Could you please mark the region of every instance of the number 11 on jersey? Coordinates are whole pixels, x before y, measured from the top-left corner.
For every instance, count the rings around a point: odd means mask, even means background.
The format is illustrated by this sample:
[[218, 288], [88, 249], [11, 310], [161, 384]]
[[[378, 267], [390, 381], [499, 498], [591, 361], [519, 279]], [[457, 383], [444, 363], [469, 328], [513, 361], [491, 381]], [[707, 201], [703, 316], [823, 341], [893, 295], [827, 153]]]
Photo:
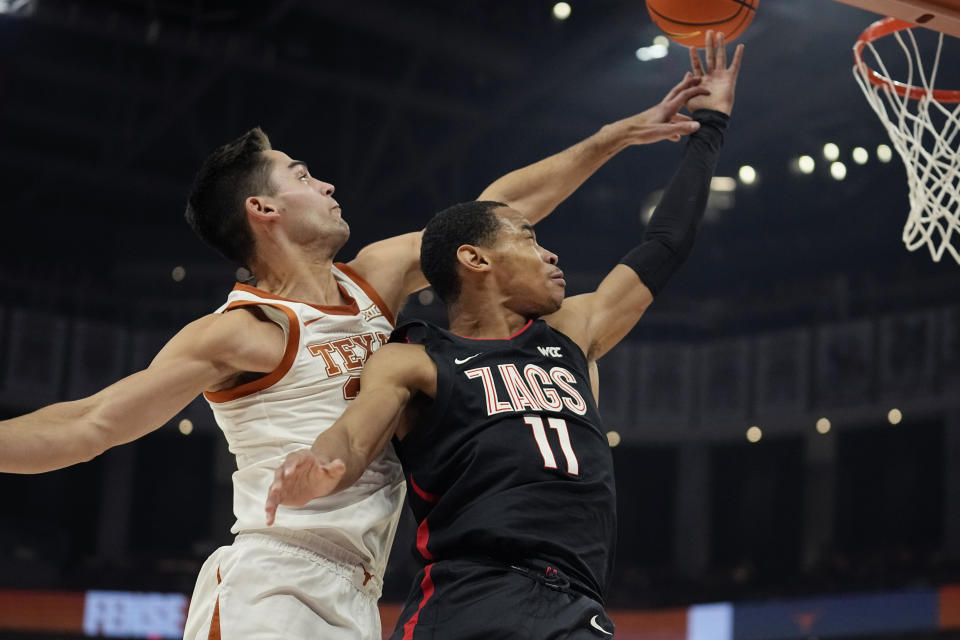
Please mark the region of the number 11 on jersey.
[[[557, 469], [558, 465], [549, 440], [542, 417], [533, 415], [524, 416], [524, 422], [532, 428], [533, 436], [543, 458], [545, 468]], [[559, 418], [549, 417], [547, 421], [551, 429], [556, 431], [560, 446], [566, 462], [566, 471], [572, 475], [579, 475], [579, 464], [572, 447], [566, 421]]]

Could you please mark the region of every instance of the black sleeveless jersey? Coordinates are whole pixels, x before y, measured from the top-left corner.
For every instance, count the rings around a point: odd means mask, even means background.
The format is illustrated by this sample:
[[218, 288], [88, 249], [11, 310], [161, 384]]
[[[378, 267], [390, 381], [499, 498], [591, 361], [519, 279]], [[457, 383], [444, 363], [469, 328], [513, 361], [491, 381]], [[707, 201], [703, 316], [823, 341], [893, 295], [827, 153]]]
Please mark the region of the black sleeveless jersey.
[[393, 441], [407, 478], [409, 502], [419, 525], [416, 546], [424, 564], [453, 558], [493, 558], [510, 564], [534, 561], [555, 565], [603, 600], [612, 564], [616, 533], [615, 496], [612, 456], [591, 390], [586, 357], [574, 342], [541, 320], [533, 320], [509, 339], [469, 339], [421, 322], [409, 323], [395, 330], [392, 341], [423, 344], [438, 369], [437, 395], [418, 423], [402, 441]]

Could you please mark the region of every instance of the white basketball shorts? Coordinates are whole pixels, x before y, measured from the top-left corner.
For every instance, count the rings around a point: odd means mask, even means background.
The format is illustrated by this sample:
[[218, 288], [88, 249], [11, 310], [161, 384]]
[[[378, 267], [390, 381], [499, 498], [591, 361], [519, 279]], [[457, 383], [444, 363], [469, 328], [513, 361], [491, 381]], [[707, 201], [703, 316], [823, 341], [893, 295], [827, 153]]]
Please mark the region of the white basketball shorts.
[[209, 557], [201, 569], [191, 601], [185, 627], [184, 640], [300, 640], [380, 640], [382, 636], [377, 602], [382, 586], [381, 577], [368, 574], [360, 564], [331, 560], [331, 553], [321, 554], [277, 536], [252, 533], [238, 534], [233, 545], [220, 548]]

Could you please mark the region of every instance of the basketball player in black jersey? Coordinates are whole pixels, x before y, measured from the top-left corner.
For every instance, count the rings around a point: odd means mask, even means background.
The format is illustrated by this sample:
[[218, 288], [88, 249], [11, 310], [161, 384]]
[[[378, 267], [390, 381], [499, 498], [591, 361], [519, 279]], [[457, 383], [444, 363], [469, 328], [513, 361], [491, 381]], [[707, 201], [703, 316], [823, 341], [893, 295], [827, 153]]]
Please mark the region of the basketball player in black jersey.
[[419, 523], [416, 546], [424, 565], [392, 637], [398, 640], [485, 638], [610, 638], [614, 626], [603, 610], [605, 591], [612, 566], [616, 526], [612, 458], [595, 400], [595, 362], [627, 334], [688, 254], [702, 213], [733, 100], [742, 54], [742, 44], [728, 67], [722, 41], [709, 35], [705, 69], [693, 50], [693, 68], [711, 94], [693, 97], [686, 105], [701, 126], [690, 137], [683, 160], [646, 229], [644, 240], [621, 260], [594, 292], [564, 299], [565, 283], [555, 255], [537, 244], [533, 228], [522, 213], [498, 202], [465, 202], [438, 213], [425, 229], [421, 253], [423, 272], [448, 308], [450, 330], [416, 322], [397, 328], [391, 342], [370, 358], [363, 374], [359, 397], [310, 450], [291, 453], [277, 473], [267, 501], [268, 522], [279, 504], [297, 505], [351, 485], [391, 438], [406, 472], [411, 506]]

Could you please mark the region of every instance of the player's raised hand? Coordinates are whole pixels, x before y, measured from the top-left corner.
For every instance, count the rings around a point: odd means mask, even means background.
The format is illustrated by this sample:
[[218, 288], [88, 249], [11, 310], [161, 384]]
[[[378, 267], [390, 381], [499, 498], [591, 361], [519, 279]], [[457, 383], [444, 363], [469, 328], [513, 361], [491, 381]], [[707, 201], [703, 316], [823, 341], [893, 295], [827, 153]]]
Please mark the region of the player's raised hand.
[[670, 90], [660, 103], [636, 115], [617, 122], [612, 125], [626, 127], [628, 144], [644, 144], [665, 140], [678, 141], [683, 136], [695, 132], [700, 125], [685, 115], [679, 113], [680, 108], [691, 99], [708, 91], [702, 84], [702, 78], [688, 72], [681, 81]]
[[727, 66], [724, 38], [722, 33], [716, 34], [712, 31], [707, 31], [705, 51], [706, 63], [704, 68], [697, 48], [690, 48], [691, 64], [694, 76], [701, 79], [700, 86], [708, 91], [691, 97], [686, 104], [687, 109], [692, 112], [698, 109], [710, 109], [730, 114], [734, 103], [735, 88], [740, 68], [744, 47], [741, 43], [736, 48], [732, 62]]
[[301, 506], [313, 499], [331, 494], [339, 483], [345, 471], [345, 464], [341, 459], [335, 459], [327, 463], [322, 462], [311, 450], [305, 449], [289, 454], [282, 465], [276, 470], [274, 480], [269, 490], [265, 506], [267, 526], [274, 523], [278, 505]]

